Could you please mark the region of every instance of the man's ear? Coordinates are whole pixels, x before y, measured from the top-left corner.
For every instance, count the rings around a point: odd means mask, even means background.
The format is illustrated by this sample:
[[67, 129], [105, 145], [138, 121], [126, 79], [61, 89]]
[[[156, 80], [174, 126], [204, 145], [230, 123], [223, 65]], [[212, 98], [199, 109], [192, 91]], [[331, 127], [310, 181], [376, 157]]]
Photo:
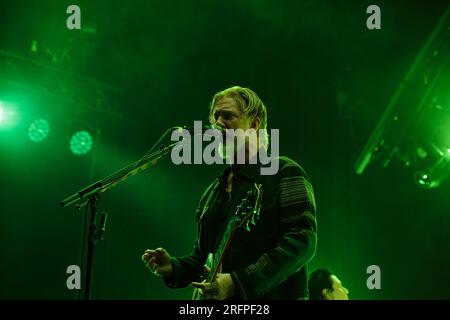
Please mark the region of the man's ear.
[[251, 125], [251, 128], [254, 128], [255, 130], [259, 129], [261, 123], [259, 118], [258, 117], [254, 119]]
[[325, 301], [326, 300], [332, 300], [331, 297], [331, 290], [326, 288], [325, 287], [322, 291], [322, 295]]

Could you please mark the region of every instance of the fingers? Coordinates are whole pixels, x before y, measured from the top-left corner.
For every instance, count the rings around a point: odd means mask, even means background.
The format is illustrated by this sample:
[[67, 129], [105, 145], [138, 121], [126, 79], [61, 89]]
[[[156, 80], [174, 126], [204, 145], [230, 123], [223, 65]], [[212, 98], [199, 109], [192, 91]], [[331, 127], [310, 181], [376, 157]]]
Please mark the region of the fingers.
[[191, 285], [199, 289], [204, 289], [206, 284], [208, 283], [202, 282], [203, 283], [196, 282], [192, 282]]
[[167, 255], [167, 253], [164, 248], [159, 247], [159, 248], [152, 250], [154, 249], [147, 249], [142, 256], [142, 260], [143, 262], [147, 262], [150, 258], [156, 256]]
[[158, 248], [154, 250], [153, 249], [149, 249], [145, 250], [144, 254], [142, 256], [142, 261], [144, 262], [148, 262], [148, 260], [152, 257], [163, 255], [168, 253], [162, 248]]
[[217, 287], [215, 282], [211, 283], [203, 281], [202, 283], [197, 282], [193, 282], [190, 284], [199, 290], [199, 294], [203, 296], [206, 299], [217, 299], [218, 288]]
[[147, 263], [150, 258], [156, 255], [156, 251], [155, 250], [147, 249], [142, 256], [142, 261]]
[[204, 265], [204, 272], [206, 273], [210, 273], [211, 272], [211, 268], [206, 265]]
[[159, 273], [160, 269], [158, 265], [152, 260], [150, 262], [146, 264], [146, 267], [155, 275], [159, 275], [157, 276], [161, 275]]
[[[199, 294], [203, 297], [205, 297], [205, 295], [203, 289], [204, 288], [200, 288], [194, 285], [194, 283], [191, 284], [191, 285], [197, 288]], [[196, 284], [198, 284], [197, 282]]]
[[151, 267], [153, 269], [157, 267], [156, 258], [154, 257], [149, 257], [151, 258], [147, 259], [147, 266]]
[[148, 266], [153, 270], [157, 268], [158, 266], [157, 261], [156, 263], [156, 258], [154, 257], [150, 257], [147, 262], [147, 266]]
[[155, 250], [147, 249], [142, 256], [142, 260], [146, 265], [147, 268], [150, 269], [153, 274], [158, 275], [159, 268], [157, 263], [156, 258], [157, 251]]
[[165, 249], [164, 249], [160, 247], [156, 249], [155, 248], [155, 252], [159, 254], [165, 254], [166, 253]]
[[162, 276], [166, 274], [170, 274], [171, 270], [171, 265], [170, 256], [165, 249], [159, 247], [156, 249], [149, 249], [145, 250], [141, 258], [146, 265], [155, 275]]
[[205, 289], [205, 282], [201, 283], [197, 282], [192, 282], [191, 285], [196, 288], [198, 289], [198, 293], [205, 299], [208, 299], [204, 289]]

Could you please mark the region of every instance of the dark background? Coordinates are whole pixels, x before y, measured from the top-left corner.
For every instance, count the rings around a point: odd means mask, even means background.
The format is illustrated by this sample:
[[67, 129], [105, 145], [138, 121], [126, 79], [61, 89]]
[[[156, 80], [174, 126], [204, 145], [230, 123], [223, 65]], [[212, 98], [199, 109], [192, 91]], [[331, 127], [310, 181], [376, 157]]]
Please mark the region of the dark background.
[[[2, 1], [0, 5], [0, 49], [51, 64], [49, 50], [59, 57], [64, 50], [66, 59], [52, 64], [76, 76], [88, 77], [121, 89], [118, 93], [105, 92], [117, 108], [119, 118], [61, 101], [0, 81], [0, 100], [15, 101], [22, 120], [15, 128], [0, 131], [0, 299], [77, 299], [77, 293], [66, 288], [66, 266], [80, 263], [83, 213], [58, 205], [61, 200], [86, 185], [128, 164], [142, 156], [165, 129], [175, 125], [192, 125], [194, 120], [207, 120], [208, 104], [214, 93], [232, 85], [247, 86], [256, 91], [268, 107], [268, 128], [280, 128], [280, 152], [298, 161], [308, 173], [315, 189], [319, 227], [318, 250], [309, 268], [330, 267], [350, 291], [350, 299], [450, 299], [450, 293], [450, 219], [449, 180], [433, 190], [422, 190], [415, 184], [412, 171], [394, 163], [385, 169], [371, 165], [362, 176], [355, 175], [354, 164], [393, 94], [446, 8], [445, 1], [220, 1], [77, 1]], [[162, 246], [174, 255], [183, 255], [191, 250], [195, 237], [194, 210], [204, 188], [224, 167], [202, 165], [174, 166], [167, 157], [155, 166], [124, 182], [102, 196], [101, 209], [110, 213], [105, 240], [96, 247], [93, 297], [97, 299], [189, 299], [192, 289], [169, 290], [145, 268], [140, 258], [145, 249]], [[70, 153], [68, 140], [73, 132], [84, 128], [98, 133], [94, 150], [82, 157]], [[41, 143], [33, 143], [27, 139], [27, 127], [34, 116], [48, 117], [51, 127], [50, 137]], [[83, 28], [92, 28], [95, 33], [66, 29], [66, 7], [71, 4], [80, 5]], [[382, 29], [370, 31], [366, 27], [366, 8], [373, 3], [381, 7]], [[368, 266], [374, 264], [381, 267], [381, 290], [369, 290], [366, 285]], [[79, 85], [82, 92], [89, 90], [89, 83], [65, 79], [66, 83]], [[39, 41], [39, 58], [29, 51], [32, 40]], [[44, 85], [52, 88], [58, 80], [49, 76]]]

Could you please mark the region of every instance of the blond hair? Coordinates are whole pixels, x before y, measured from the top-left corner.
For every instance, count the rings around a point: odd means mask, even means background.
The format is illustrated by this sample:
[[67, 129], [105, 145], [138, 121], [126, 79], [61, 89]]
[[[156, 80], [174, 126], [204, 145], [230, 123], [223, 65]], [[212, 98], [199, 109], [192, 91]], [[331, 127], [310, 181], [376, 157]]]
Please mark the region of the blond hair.
[[267, 125], [267, 111], [265, 106], [262, 101], [254, 91], [248, 88], [237, 86], [231, 87], [216, 93], [213, 98], [210, 104], [209, 111], [209, 120], [212, 125], [215, 121], [214, 114], [214, 109], [218, 102], [222, 99], [226, 97], [232, 98], [237, 104], [243, 114], [253, 123], [255, 119], [259, 119], [259, 129], [263, 129], [265, 134], [265, 142], [267, 147], [268, 142]]

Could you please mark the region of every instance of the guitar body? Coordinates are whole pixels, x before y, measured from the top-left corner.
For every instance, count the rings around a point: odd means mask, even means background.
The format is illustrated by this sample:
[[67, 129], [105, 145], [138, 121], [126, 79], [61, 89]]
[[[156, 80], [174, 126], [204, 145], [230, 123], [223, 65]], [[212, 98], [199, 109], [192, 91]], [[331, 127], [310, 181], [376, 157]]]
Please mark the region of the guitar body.
[[[212, 273], [211, 270], [213, 269], [214, 265], [214, 255], [211, 253], [209, 253], [206, 261], [205, 266], [204, 274], [202, 278], [204, 279], [203, 282], [211, 282], [212, 277]], [[192, 295], [192, 300], [204, 300], [203, 296], [199, 294], [199, 289], [195, 288], [194, 287], [193, 297]]]
[[[220, 273], [222, 269], [223, 258], [227, 253], [236, 232], [239, 228], [243, 228], [248, 231], [250, 231], [250, 225], [254, 225], [259, 218], [259, 213], [261, 208], [262, 194], [261, 184], [257, 184], [255, 183], [252, 190], [248, 191], [245, 197], [237, 207], [235, 213], [231, 218], [227, 225], [227, 227], [219, 245], [215, 253], [209, 253], [205, 265], [205, 273], [203, 277], [203, 282], [212, 283], [215, 279], [218, 273]], [[203, 296], [199, 293], [199, 289], [195, 288], [192, 297], [193, 300], [204, 300]]]

